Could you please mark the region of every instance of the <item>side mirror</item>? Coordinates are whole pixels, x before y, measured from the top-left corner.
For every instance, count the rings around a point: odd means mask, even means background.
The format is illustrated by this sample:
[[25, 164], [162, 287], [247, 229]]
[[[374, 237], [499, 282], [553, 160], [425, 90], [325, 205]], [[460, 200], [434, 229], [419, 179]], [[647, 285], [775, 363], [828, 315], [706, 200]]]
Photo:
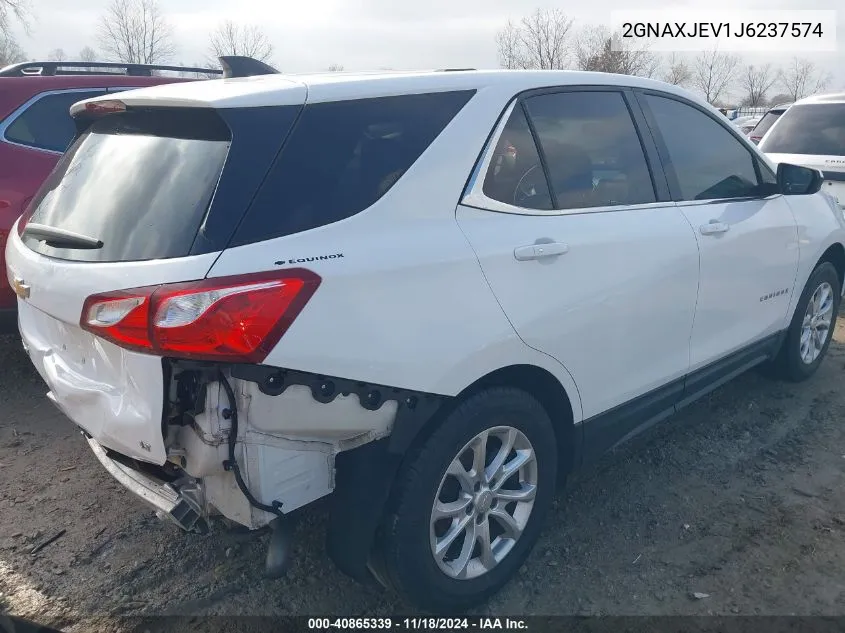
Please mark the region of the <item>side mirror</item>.
[[822, 172], [816, 169], [785, 163], [780, 163], [777, 168], [777, 181], [781, 191], [785, 195], [807, 195], [816, 193], [821, 190], [824, 180]]

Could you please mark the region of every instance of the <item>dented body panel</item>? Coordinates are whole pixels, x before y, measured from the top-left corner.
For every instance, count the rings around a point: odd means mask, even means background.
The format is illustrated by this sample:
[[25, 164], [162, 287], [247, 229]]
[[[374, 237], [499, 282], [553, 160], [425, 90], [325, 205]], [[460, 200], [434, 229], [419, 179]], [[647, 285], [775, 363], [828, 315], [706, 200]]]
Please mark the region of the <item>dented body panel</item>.
[[26, 325], [21, 330], [23, 343], [35, 367], [50, 388], [48, 396], [67, 416], [102, 445], [139, 460], [161, 465], [166, 460], [166, 453], [161, 430], [161, 414], [163, 407], [163, 386], [161, 360], [152, 356], [129, 351], [97, 338], [74, 325], [61, 322], [25, 302], [21, 302], [18, 310]]

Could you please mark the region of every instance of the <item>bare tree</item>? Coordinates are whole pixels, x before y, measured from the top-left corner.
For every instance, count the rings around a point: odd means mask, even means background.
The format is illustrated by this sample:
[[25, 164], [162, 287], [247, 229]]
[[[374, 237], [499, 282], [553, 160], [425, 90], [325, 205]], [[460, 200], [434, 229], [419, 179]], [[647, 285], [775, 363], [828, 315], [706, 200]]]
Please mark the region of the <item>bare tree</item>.
[[786, 69], [782, 70], [779, 79], [781, 85], [790, 96], [791, 101], [795, 101], [825, 89], [831, 80], [831, 75], [817, 68], [814, 63], [808, 60], [795, 57]]
[[638, 46], [625, 41], [621, 38], [620, 33], [611, 33], [606, 27], [588, 27], [579, 34], [575, 48], [576, 63], [580, 70], [652, 77], [657, 71], [659, 64], [658, 58], [645, 46]]
[[0, 33], [4, 34], [8, 37], [11, 19], [14, 19], [23, 26], [26, 31], [29, 31], [31, 13], [30, 12], [30, 0], [0, 0]]
[[520, 28], [515, 24], [509, 21], [505, 27], [496, 33], [496, 42], [500, 66], [506, 69], [523, 69], [531, 67], [528, 61], [524, 56], [520, 35]]
[[676, 53], [672, 53], [668, 59], [662, 77], [664, 82], [674, 85], [683, 86], [688, 84], [692, 77], [692, 72], [689, 66], [683, 58], [679, 57]]
[[326, 69], [330, 72], [341, 72], [344, 70], [344, 66], [340, 64], [332, 64]]
[[711, 104], [717, 102], [734, 80], [739, 60], [737, 56], [713, 50], [701, 53], [695, 60], [692, 73], [691, 84], [702, 93], [707, 101]]
[[518, 23], [509, 21], [506, 26], [497, 33], [496, 40], [500, 64], [503, 68], [516, 69], [561, 69], [566, 67], [570, 58], [568, 36], [574, 21], [558, 9], [537, 9], [534, 13], [521, 19]]
[[739, 82], [746, 94], [743, 100], [745, 105], [752, 107], [758, 107], [763, 106], [766, 102], [766, 94], [774, 84], [778, 77], [778, 73], [772, 68], [771, 64], [756, 66], [752, 64], [745, 66], [742, 70], [740, 75]]
[[273, 47], [265, 33], [256, 25], [241, 25], [226, 19], [210, 36], [210, 51], [214, 58], [226, 55], [238, 55], [251, 57], [265, 62], [269, 60], [273, 52]]
[[100, 22], [99, 29], [99, 40], [101, 48], [107, 58], [126, 63], [162, 63], [171, 58], [175, 51], [172, 36], [172, 29], [165, 19], [156, 0], [112, 0]]
[[95, 49], [89, 46], [85, 46], [79, 53], [79, 57], [80, 61], [87, 62], [93, 62], [97, 60], [98, 55]]
[[0, 68], [16, 63], [21, 62], [26, 60], [26, 54], [11, 34], [10, 32], [0, 30]]
[[62, 48], [58, 48], [51, 50], [48, 54], [48, 61], [52, 61], [61, 62], [66, 60], [67, 56]]

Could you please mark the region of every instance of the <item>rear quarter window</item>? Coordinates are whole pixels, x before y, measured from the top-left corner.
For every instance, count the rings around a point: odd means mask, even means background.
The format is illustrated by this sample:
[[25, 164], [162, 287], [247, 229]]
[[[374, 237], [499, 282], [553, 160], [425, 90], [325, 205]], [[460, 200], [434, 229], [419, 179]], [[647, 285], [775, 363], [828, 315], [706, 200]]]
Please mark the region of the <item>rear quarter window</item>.
[[386, 193], [416, 161], [474, 94], [474, 91], [456, 91], [319, 103], [306, 106], [230, 244], [237, 246], [292, 234], [345, 219], [368, 208]]

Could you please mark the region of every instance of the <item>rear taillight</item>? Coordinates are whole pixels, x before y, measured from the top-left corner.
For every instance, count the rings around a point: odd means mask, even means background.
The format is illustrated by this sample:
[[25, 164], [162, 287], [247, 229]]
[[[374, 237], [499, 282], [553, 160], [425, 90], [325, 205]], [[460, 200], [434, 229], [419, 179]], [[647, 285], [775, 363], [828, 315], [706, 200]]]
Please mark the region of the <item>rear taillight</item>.
[[80, 324], [82, 328], [125, 348], [164, 356], [202, 360], [260, 363], [273, 348], [314, 293], [321, 282], [319, 275], [304, 269], [285, 270], [172, 284], [94, 295], [85, 300]]

